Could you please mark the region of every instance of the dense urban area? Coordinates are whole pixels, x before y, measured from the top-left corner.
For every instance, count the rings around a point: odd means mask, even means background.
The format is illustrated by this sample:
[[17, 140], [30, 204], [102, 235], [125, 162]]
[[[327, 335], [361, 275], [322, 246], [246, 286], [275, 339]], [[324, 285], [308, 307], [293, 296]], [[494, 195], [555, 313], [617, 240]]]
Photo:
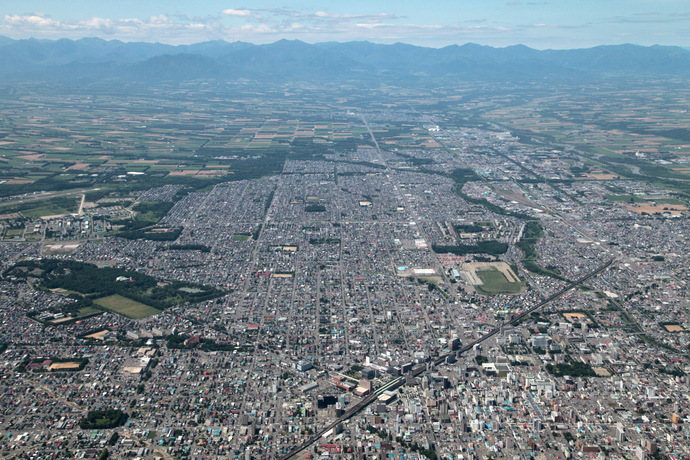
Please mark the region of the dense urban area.
[[690, 459], [690, 343], [689, 242], [690, 152], [687, 87], [647, 84], [625, 88], [604, 83], [592, 87], [501, 89], [479, 84], [445, 91], [276, 86], [262, 94], [257, 88], [193, 85], [117, 93], [22, 88], [3, 91], [0, 126], [0, 458], [329, 459], [676, 459]]

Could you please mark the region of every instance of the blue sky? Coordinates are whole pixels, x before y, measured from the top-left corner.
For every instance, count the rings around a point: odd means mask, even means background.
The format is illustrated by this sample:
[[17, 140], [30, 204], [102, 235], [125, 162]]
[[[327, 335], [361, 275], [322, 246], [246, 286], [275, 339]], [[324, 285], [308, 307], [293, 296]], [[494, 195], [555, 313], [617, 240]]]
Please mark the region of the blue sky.
[[309, 42], [365, 40], [380, 43], [402, 42], [434, 47], [471, 42], [499, 47], [522, 44], [539, 49], [585, 48], [598, 45], [627, 43], [690, 46], [690, 0], [556, 0], [542, 1], [446, 0], [428, 1], [390, 0], [308, 1], [253, 0], [245, 2], [210, 0], [197, 1], [159, 0], [5, 0], [0, 8], [0, 34], [13, 38], [65, 38], [100, 37], [106, 39], [186, 44], [209, 40], [244, 41], [255, 43], [269, 43], [282, 39], [297, 39]]

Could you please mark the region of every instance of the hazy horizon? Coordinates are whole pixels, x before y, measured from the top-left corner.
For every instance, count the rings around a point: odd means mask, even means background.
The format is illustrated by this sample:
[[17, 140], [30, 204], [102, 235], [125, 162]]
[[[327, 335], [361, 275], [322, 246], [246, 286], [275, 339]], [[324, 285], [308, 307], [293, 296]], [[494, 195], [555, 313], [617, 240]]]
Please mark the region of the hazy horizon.
[[78, 38], [71, 38], [67, 37], [59, 38], [41, 38], [37, 37], [15, 38], [9, 37], [5, 35], [0, 35], [0, 38], [7, 38], [16, 41], [26, 40], [49, 41], [55, 41], [65, 39], [73, 41], [96, 39], [103, 40], [107, 42], [114, 41], [118, 41], [124, 43], [135, 43], [158, 44], [174, 46], [184, 46], [215, 42], [224, 42], [229, 44], [236, 43], [245, 43], [258, 46], [261, 45], [270, 45], [284, 40], [295, 42], [302, 42], [310, 45], [314, 45], [336, 43], [342, 44], [359, 42], [364, 43], [370, 43], [376, 45], [387, 45], [400, 44], [416, 46], [423, 48], [441, 49], [453, 46], [460, 46], [471, 45], [486, 46], [491, 48], [500, 49], [523, 46], [540, 51], [553, 50], [569, 50], [594, 48], [600, 46], [611, 46], [628, 45], [644, 47], [663, 46], [675, 46], [686, 49], [690, 49], [690, 46], [674, 45], [664, 45], [657, 43], [649, 45], [644, 45], [637, 43], [628, 42], [615, 45], [609, 45], [605, 44], [570, 48], [536, 48], [522, 43], [518, 43], [501, 46], [499, 45], [489, 45], [473, 41], [468, 41], [460, 43], [454, 43], [440, 46], [420, 45], [402, 41], [387, 43], [380, 41], [364, 39], [358, 40], [339, 40], [317, 41], [308, 41], [295, 38], [280, 38], [270, 42], [261, 43], [242, 40], [237, 40], [233, 41], [222, 39], [212, 39], [180, 44], [175, 44], [158, 41], [136, 40], [125, 40], [116, 38], [93, 36], [86, 36]]
[[544, 2], [494, 1], [476, 3], [436, 1], [431, 9], [413, 1], [387, 2], [365, 2], [357, 0], [345, 4], [301, 3], [299, 7], [288, 7], [274, 0], [253, 1], [252, 7], [213, 0], [200, 5], [176, 1], [135, 2], [131, 1], [82, 3], [70, 0], [57, 3], [44, 0], [31, 0], [22, 3], [11, 1], [0, 18], [0, 35], [15, 39], [75, 39], [94, 37], [132, 42], [156, 42], [173, 45], [190, 44], [211, 40], [240, 41], [261, 45], [284, 39], [296, 39], [308, 43], [366, 41], [383, 44], [402, 42], [420, 46], [439, 48], [455, 44], [474, 43], [496, 47], [523, 44], [535, 49], [570, 49], [633, 43], [643, 46], [660, 45], [687, 47], [690, 43], [690, 8], [677, 1], [646, 2], [617, 0], [605, 2]]

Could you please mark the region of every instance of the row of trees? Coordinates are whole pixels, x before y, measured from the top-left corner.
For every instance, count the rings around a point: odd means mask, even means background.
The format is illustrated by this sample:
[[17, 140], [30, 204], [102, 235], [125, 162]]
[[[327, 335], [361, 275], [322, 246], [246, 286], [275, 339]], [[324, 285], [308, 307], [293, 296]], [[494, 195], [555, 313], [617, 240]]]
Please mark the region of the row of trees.
[[97, 410], [89, 411], [81, 420], [79, 424], [80, 428], [85, 429], [107, 429], [122, 426], [127, 422], [129, 415], [121, 410], [115, 409], [107, 409], [105, 410]]
[[458, 255], [475, 254], [486, 254], [497, 255], [504, 254], [508, 248], [508, 244], [494, 240], [488, 240], [486, 241], [480, 241], [475, 245], [465, 245], [463, 244], [451, 246], [436, 245], [432, 245], [433, 251], [437, 253], [450, 253]]

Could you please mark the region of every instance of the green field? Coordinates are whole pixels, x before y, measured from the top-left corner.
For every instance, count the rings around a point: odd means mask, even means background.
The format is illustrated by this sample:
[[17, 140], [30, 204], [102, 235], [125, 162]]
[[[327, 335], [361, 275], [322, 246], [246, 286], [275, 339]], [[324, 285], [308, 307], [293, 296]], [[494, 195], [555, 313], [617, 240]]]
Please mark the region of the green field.
[[680, 200], [673, 198], [668, 198], [666, 199], [657, 199], [651, 200], [659, 204], [680, 205], [684, 205], [687, 203]]
[[28, 218], [33, 218], [58, 215], [69, 214], [77, 210], [69, 210], [61, 207], [49, 206], [44, 207], [37, 207], [26, 211], [22, 211], [22, 215]]
[[94, 308], [88, 307], [84, 307], [86, 308], [83, 308], [78, 311], [77, 318], [84, 318], [86, 317], [98, 315], [102, 313], [102, 311]]
[[24, 232], [23, 228], [19, 229], [8, 229], [5, 233], [5, 238], [9, 238], [20, 237], [22, 236]]
[[161, 311], [154, 308], [127, 298], [116, 294], [94, 300], [95, 303], [109, 310], [133, 319], [139, 319], [158, 314]]
[[503, 274], [495, 268], [491, 270], [476, 271], [477, 276], [485, 283], [474, 287], [478, 293], [490, 295], [507, 294], [515, 294], [520, 292], [524, 289], [524, 284], [520, 282], [509, 282]]
[[250, 236], [248, 235], [240, 234], [236, 234], [232, 236], [233, 241], [245, 241], [249, 240]]
[[646, 203], [646, 200], [643, 199], [639, 197], [630, 195], [605, 195], [605, 198], [612, 201], [621, 202], [629, 202], [642, 203]]
[[77, 213], [79, 201], [73, 197], [57, 197], [55, 198], [37, 199], [24, 202], [19, 202], [7, 204], [0, 207], [0, 214], [19, 212], [25, 217], [30, 218], [34, 218], [46, 216]]

